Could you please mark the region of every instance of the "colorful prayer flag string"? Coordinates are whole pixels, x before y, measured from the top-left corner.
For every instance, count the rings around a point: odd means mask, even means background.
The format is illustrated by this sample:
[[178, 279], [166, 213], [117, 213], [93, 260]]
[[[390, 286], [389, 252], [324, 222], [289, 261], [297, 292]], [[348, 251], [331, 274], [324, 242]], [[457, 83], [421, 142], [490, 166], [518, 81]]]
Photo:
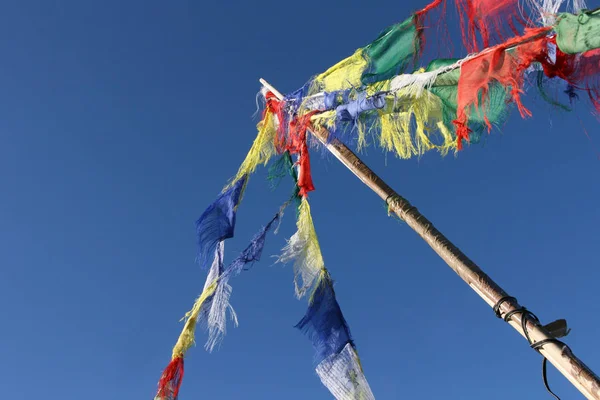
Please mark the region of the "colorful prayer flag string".
[[184, 326], [172, 352], [172, 359], [159, 380], [158, 388], [155, 400], [176, 400], [183, 376], [184, 368], [184, 356], [195, 342], [195, 334], [198, 323], [202, 324], [208, 331], [208, 339], [205, 346], [206, 350], [211, 351], [219, 344], [226, 332], [226, 314], [229, 309], [235, 325], [237, 325], [237, 317], [229, 301], [233, 289], [229, 284], [230, 278], [239, 274], [246, 266], [260, 260], [264, 246], [267, 233], [272, 229], [281, 218], [285, 209], [289, 203], [289, 201], [282, 206], [277, 214], [262, 228], [255, 234], [250, 243], [232, 263], [224, 269], [224, 240], [220, 241], [216, 247], [214, 260], [207, 277], [202, 294], [196, 300], [191, 310], [186, 313]]
[[[235, 324], [237, 317], [230, 303], [232, 289], [228, 280], [261, 258], [267, 233], [279, 222], [288, 203], [295, 202], [297, 230], [284, 247], [278, 262], [293, 262], [295, 292], [298, 299], [308, 295], [308, 310], [297, 326], [312, 342], [316, 352], [316, 371], [323, 383], [337, 399], [374, 399], [364, 374], [350, 330], [337, 301], [331, 277], [325, 265], [316, 233], [307, 196], [315, 187], [312, 178], [307, 130], [325, 128], [331, 132], [330, 138], [355, 140], [359, 150], [368, 145], [370, 135], [381, 148], [403, 158], [418, 156], [435, 149], [443, 155], [461, 150], [464, 143], [477, 143], [482, 134], [505, 121], [513, 104], [523, 117], [531, 116], [522, 99], [529, 76], [533, 77], [542, 97], [551, 104], [565, 110], [571, 109], [548, 94], [544, 87], [551, 81], [564, 85], [564, 93], [571, 103], [581, 91], [588, 96], [596, 112], [600, 114], [600, 10], [586, 10], [584, 0], [572, 0], [568, 12], [558, 13], [565, 0], [526, 0], [532, 15], [522, 14], [518, 0], [453, 0], [458, 12], [464, 45], [471, 54], [461, 59], [441, 58], [432, 60], [422, 68], [416, 68], [424, 54], [427, 33], [437, 24], [444, 24], [447, 0], [435, 0], [407, 19], [386, 29], [372, 42], [312, 79], [303, 87], [279, 100], [273, 93], [264, 91], [265, 107], [255, 140], [235, 175], [197, 221], [198, 251], [197, 260], [203, 269], [209, 269], [203, 291], [185, 316], [183, 329], [173, 349], [171, 360], [159, 380], [156, 400], [177, 400], [184, 373], [184, 357], [193, 344], [198, 322], [208, 330], [206, 350], [212, 351], [225, 336], [228, 309]], [[294, 193], [273, 218], [258, 231], [244, 250], [226, 268], [224, 264], [224, 241], [233, 237], [237, 212], [249, 178], [261, 164], [266, 166], [275, 155], [281, 156], [269, 172], [272, 180], [289, 173], [294, 181]], [[436, 23], [428, 24], [434, 11], [441, 17]]]
[[[514, 103], [523, 117], [531, 115], [520, 99], [524, 91], [525, 75], [537, 69], [549, 79], [558, 78], [564, 82], [570, 100], [576, 97], [576, 90], [585, 91], [598, 111], [598, 49], [591, 47], [594, 39], [582, 32], [594, 32], [595, 26], [600, 26], [598, 12], [581, 11], [578, 19], [572, 19], [572, 14], [564, 13], [557, 16], [556, 34], [551, 33], [553, 27], [527, 28], [524, 34], [461, 60], [433, 60], [426, 69], [421, 69], [412, 74], [404, 74], [356, 89], [318, 93], [299, 100], [294, 93], [284, 101], [293, 103], [302, 102], [313, 115], [311, 122], [317, 126], [327, 127], [337, 139], [355, 131], [359, 150], [367, 145], [366, 134], [379, 134], [381, 147], [388, 151], [393, 151], [401, 158], [418, 156], [431, 149], [437, 149], [444, 155], [454, 148], [461, 150], [464, 141], [477, 143], [482, 132], [502, 123], [508, 114], [510, 103]], [[583, 54], [570, 54], [563, 52], [559, 43], [574, 43], [578, 41]], [[569, 109], [549, 97], [543, 88], [544, 82], [538, 74], [537, 85], [543, 98], [564, 109]], [[298, 114], [302, 115], [303, 109], [299, 108]], [[414, 129], [414, 134], [406, 133]]]
[[293, 260], [294, 264], [296, 295], [300, 298], [309, 293], [309, 307], [306, 314], [296, 327], [309, 337], [316, 352], [317, 372], [322, 382], [338, 400], [373, 399], [373, 395], [364, 375], [348, 325], [337, 302], [330, 275], [325, 266], [313, 222], [307, 197], [302, 197], [297, 220], [297, 231], [289, 240], [278, 261], [285, 263]]
[[[315, 349], [317, 365], [316, 371], [322, 382], [338, 400], [347, 400], [360, 399], [369, 400], [374, 398], [365, 376], [348, 326], [336, 298], [332, 280], [324, 262], [313, 221], [306, 193], [301, 194], [300, 181], [297, 175], [291, 172], [296, 188], [294, 195], [299, 201], [297, 216], [297, 230], [282, 251], [278, 261], [284, 263], [294, 261], [294, 280], [296, 296], [300, 298], [309, 293], [309, 307], [305, 315], [296, 327], [309, 337]], [[289, 152], [285, 152], [281, 160], [289, 167], [293, 168]]]
[[226, 311], [230, 310], [235, 326], [238, 323], [236, 315], [229, 301], [232, 292], [232, 288], [228, 283], [231, 277], [236, 276], [242, 272], [247, 265], [251, 265], [260, 260], [263, 250], [267, 233], [279, 222], [283, 215], [284, 210], [290, 202], [282, 206], [279, 212], [263, 227], [255, 234], [250, 243], [231, 264], [221, 272], [218, 278], [215, 293], [210, 304], [205, 308], [206, 312], [202, 317], [208, 328], [209, 337], [205, 347], [210, 353], [220, 342], [224, 336], [226, 331]]
[[207, 267], [212, 257], [212, 262], [202, 294], [196, 300], [193, 307], [185, 316], [185, 324], [172, 353], [171, 361], [164, 371], [159, 381], [155, 400], [177, 400], [184, 373], [184, 356], [194, 343], [195, 332], [198, 321], [205, 323], [209, 332], [209, 338], [206, 345], [207, 350], [211, 351], [218, 344], [225, 332], [225, 315], [228, 308], [231, 312], [235, 323], [237, 323], [237, 318], [229, 302], [231, 291], [228, 281], [231, 276], [239, 273], [244, 265], [260, 260], [266, 234], [272, 226], [283, 215], [283, 211], [288, 201], [276, 215], [253, 239], [248, 247], [227, 269], [223, 269], [224, 249], [224, 241], [234, 236], [237, 209], [241, 201], [249, 175], [253, 173], [260, 164], [266, 164], [275, 152], [274, 147], [276, 128], [273, 108], [267, 107], [258, 126], [258, 134], [249, 152], [236, 175], [212, 204], [205, 210], [196, 223], [199, 250], [197, 260], [203, 268]]

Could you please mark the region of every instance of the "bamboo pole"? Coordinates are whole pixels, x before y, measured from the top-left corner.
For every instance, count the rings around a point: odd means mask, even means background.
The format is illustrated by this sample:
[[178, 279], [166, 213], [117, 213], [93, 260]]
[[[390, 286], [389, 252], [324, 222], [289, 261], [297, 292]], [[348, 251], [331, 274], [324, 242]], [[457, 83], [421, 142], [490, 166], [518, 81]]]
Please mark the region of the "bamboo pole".
[[[510, 296], [447, 238], [411, 204], [397, 193], [380, 178], [347, 147], [336, 139], [328, 140], [329, 132], [324, 129], [310, 131], [335, 157], [366, 185], [388, 204], [390, 209], [428, 243], [433, 250], [492, 308], [501, 300]], [[587, 399], [600, 400], [600, 378], [575, 356], [569, 347], [551, 341], [545, 343], [539, 350], [542, 355], [558, 369]], [[525, 338], [529, 337], [532, 343], [539, 342], [555, 338], [548, 330], [528, 314], [515, 312], [507, 322]], [[515, 298], [510, 298], [501, 304], [499, 311], [502, 316], [522, 308]], [[260, 83], [282, 100], [284, 96], [262, 78]], [[525, 324], [527, 332], [522, 331]]]

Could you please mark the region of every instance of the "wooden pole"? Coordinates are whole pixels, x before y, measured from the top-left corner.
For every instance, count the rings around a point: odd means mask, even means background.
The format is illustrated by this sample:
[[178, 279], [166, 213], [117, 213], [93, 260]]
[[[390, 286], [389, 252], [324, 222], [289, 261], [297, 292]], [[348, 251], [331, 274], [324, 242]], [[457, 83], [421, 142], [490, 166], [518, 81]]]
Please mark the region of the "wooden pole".
[[[333, 155], [366, 185], [388, 204], [391, 210], [427, 242], [430, 246], [490, 307], [494, 307], [500, 300], [504, 299], [498, 309], [499, 314], [505, 318], [509, 314], [508, 323], [532, 343], [547, 341], [539, 349], [540, 353], [560, 371], [587, 399], [600, 400], [600, 378], [575, 356], [568, 346], [553, 341], [554, 336], [528, 313], [517, 312], [523, 307], [515, 299], [510, 296], [459, 249], [440, 232], [411, 204], [397, 193], [380, 178], [347, 147], [336, 139], [328, 140], [329, 132], [323, 128], [311, 132]], [[262, 78], [261, 83], [281, 100], [284, 96]], [[526, 332], [522, 329], [526, 326]]]

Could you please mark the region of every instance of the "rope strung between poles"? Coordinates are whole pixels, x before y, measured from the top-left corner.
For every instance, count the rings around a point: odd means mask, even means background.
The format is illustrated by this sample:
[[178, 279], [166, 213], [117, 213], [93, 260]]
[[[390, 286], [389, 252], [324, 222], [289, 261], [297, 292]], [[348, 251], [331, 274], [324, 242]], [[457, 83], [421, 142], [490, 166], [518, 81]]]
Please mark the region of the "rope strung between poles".
[[[539, 318], [525, 307], [516, 308], [506, 313], [503, 318], [500, 308], [503, 303], [508, 302], [517, 302], [517, 298], [510, 296], [503, 297], [494, 305], [493, 310], [496, 316], [508, 323], [515, 314], [522, 314], [521, 321], [521, 326], [524, 334], [529, 343], [531, 348], [541, 354], [540, 349], [546, 344], [553, 343], [569, 350], [571, 349], [563, 342], [555, 338], [546, 339], [536, 342], [532, 340], [527, 329], [527, 323], [528, 319], [537, 326], [541, 326]], [[557, 400], [562, 400], [550, 389], [547, 377], [547, 358], [542, 354], [543, 358], [542, 365], [542, 372], [543, 382], [547, 391]]]

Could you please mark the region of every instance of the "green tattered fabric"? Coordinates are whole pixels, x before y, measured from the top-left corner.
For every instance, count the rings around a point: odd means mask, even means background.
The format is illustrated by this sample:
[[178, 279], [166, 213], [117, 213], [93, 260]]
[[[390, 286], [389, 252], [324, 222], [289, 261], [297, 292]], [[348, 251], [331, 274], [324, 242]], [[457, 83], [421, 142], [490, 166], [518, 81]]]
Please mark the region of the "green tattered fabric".
[[404, 71], [411, 61], [414, 62], [418, 54], [420, 46], [420, 40], [416, 24], [416, 17], [412, 16], [401, 23], [393, 25], [384, 30], [377, 39], [363, 49], [363, 54], [369, 62], [368, 68], [364, 72], [361, 78], [362, 83], [366, 85], [371, 83], [388, 79]]
[[600, 10], [584, 11], [577, 15], [566, 13], [560, 14], [555, 29], [557, 36], [556, 40], [558, 48], [564, 53], [569, 54], [581, 53], [595, 49], [600, 48]]

